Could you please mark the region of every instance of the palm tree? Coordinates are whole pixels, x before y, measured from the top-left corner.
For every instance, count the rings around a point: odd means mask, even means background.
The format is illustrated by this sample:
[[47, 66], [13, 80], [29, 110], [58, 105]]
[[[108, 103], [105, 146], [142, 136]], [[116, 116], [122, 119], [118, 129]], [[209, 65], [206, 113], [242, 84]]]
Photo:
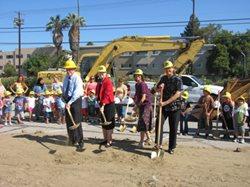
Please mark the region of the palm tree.
[[46, 31], [52, 31], [53, 35], [53, 42], [57, 50], [57, 57], [59, 53], [60, 48], [61, 50], [61, 46], [63, 39], [63, 35], [62, 30], [66, 28], [66, 24], [65, 24], [64, 20], [62, 20], [60, 19], [60, 15], [57, 15], [53, 17], [50, 17], [50, 19], [46, 26]]
[[77, 61], [77, 54], [80, 40], [80, 36], [79, 27], [84, 26], [85, 26], [85, 20], [84, 18], [77, 15], [73, 13], [71, 13], [64, 19], [64, 23], [65, 22], [67, 27], [70, 27], [69, 33], [68, 34], [69, 38], [70, 48], [72, 52], [72, 56], [75, 61]]

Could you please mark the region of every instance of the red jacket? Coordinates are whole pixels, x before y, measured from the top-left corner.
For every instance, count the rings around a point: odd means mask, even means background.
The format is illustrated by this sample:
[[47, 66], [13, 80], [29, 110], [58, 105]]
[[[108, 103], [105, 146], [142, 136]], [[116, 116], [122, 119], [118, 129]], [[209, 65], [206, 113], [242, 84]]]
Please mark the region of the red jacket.
[[98, 88], [96, 89], [100, 89], [98, 96], [99, 102], [100, 100], [101, 105], [104, 104], [109, 104], [113, 102], [114, 102], [114, 95], [113, 84], [111, 80], [109, 79], [111, 78], [105, 77], [102, 82], [101, 86]]

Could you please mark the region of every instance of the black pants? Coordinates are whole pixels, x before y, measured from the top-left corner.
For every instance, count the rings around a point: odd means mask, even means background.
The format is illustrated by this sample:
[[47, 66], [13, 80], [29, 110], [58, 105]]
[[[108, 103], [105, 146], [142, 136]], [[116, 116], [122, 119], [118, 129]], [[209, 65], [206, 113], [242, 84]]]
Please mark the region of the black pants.
[[83, 142], [83, 132], [81, 123], [82, 119], [81, 110], [82, 101], [82, 97], [81, 97], [76, 100], [76, 101], [71, 104], [70, 110], [74, 120], [76, 124], [78, 124], [80, 123], [79, 127], [73, 130], [70, 130], [69, 127], [71, 127], [73, 124], [67, 111], [66, 109], [66, 122], [67, 130], [70, 142], [73, 143], [79, 143]]
[[[176, 148], [176, 144], [177, 134], [178, 124], [180, 120], [180, 110], [174, 111], [167, 111], [163, 109], [162, 112], [163, 116], [162, 117], [161, 129], [160, 136], [160, 145], [162, 145], [163, 133], [163, 125], [166, 119], [168, 118], [169, 120], [169, 149], [173, 149]], [[157, 143], [158, 139], [158, 121], [157, 119], [156, 131], [155, 129], [156, 134], [155, 139], [155, 143]]]

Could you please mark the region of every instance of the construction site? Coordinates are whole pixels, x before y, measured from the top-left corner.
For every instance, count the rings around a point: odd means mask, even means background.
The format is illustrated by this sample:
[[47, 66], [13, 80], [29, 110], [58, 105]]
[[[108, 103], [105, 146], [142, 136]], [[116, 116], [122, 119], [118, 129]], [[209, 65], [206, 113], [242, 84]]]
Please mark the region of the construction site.
[[147, 186], [250, 186], [250, 59], [249, 4], [247, 0], [232, 3], [227, 1], [219, 2], [212, 0], [203, 2], [198, 0], [159, 0], [114, 0], [86, 2], [81, 0], [71, 2], [55, 0], [54, 5], [47, 1], [41, 2], [23, 1], [21, 5], [15, 0], [11, 2], [0, 2], [0, 7], [7, 7], [0, 15], [0, 71], [0, 187], [25, 186]]

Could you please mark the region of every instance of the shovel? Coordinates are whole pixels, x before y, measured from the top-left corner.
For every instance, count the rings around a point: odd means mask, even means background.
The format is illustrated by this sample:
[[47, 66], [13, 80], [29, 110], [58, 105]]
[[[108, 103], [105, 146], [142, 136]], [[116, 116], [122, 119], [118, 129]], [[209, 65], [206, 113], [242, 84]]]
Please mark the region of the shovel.
[[[220, 112], [219, 114], [220, 110], [219, 112], [220, 108], [220, 106], [218, 105], [216, 113], [217, 114], [216, 119], [216, 130], [213, 134], [213, 136], [217, 137], [218, 139], [220, 137], [220, 133], [218, 128], [219, 118]], [[220, 92], [218, 95], [218, 102], [220, 102]]]
[[45, 145], [44, 143], [38, 140], [36, 141], [41, 144], [41, 145], [49, 150], [49, 154], [53, 154], [57, 151], [55, 150], [54, 150]]
[[153, 117], [152, 122], [153, 126], [152, 124], [152, 131], [151, 129], [150, 133], [154, 133], [155, 132], [156, 120], [156, 108], [157, 96], [155, 93], [154, 98], [153, 113]]
[[80, 124], [76, 124], [71, 113], [70, 109], [68, 108], [67, 107], [67, 111], [73, 124], [73, 125], [68, 128], [71, 130], [73, 130], [79, 127]]
[[[157, 138], [158, 136], [157, 141], [157, 150], [152, 152], [151, 153], [151, 159], [153, 159], [157, 157], [161, 157], [161, 159], [164, 155], [164, 151], [161, 149], [160, 148], [160, 141], [161, 129], [162, 113], [162, 106], [159, 106], [159, 116], [158, 125]], [[160, 100], [162, 103], [163, 88], [161, 90], [160, 96]]]
[[106, 119], [104, 112], [100, 110], [100, 112], [104, 120], [103, 124], [102, 122], [101, 125], [105, 126], [108, 125], [109, 125], [113, 122], [108, 122]]

